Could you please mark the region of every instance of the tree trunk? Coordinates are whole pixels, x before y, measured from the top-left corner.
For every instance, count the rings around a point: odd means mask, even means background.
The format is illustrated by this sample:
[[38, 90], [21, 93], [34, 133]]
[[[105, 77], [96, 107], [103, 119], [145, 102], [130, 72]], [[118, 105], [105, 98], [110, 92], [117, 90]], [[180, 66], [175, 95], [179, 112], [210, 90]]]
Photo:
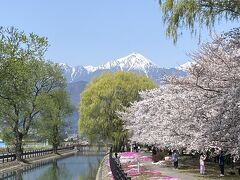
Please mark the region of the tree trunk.
[[53, 141], [53, 145], [52, 143], [53, 149], [53, 151], [56, 155], [57, 153], [57, 149], [60, 143], [59, 144], [58, 135], [59, 135], [58, 126], [55, 126], [54, 128]]
[[56, 144], [51, 145], [53, 146], [53, 153], [55, 154], [59, 153], [57, 152], [58, 146], [57, 144]]
[[15, 151], [17, 161], [23, 161], [22, 157], [23, 151], [22, 143], [23, 135], [19, 133], [18, 134], [17, 138], [16, 136]]

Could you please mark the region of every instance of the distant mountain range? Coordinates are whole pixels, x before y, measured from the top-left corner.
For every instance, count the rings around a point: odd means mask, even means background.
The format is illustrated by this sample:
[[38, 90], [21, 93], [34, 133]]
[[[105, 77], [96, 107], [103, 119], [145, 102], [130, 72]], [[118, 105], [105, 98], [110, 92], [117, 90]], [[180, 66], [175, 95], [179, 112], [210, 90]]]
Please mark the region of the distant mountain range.
[[172, 75], [182, 76], [186, 74], [185, 72], [179, 69], [175, 68], [163, 68], [159, 67], [139, 53], [133, 53], [127, 56], [116, 60], [110, 61], [105, 64], [95, 67], [90, 65], [88, 66], [79, 66], [73, 67], [63, 63], [60, 63], [60, 66], [66, 78], [68, 83], [82, 81], [89, 81], [94, 77], [95, 77], [105, 72], [126, 71], [130, 71], [142, 74], [144, 74], [153, 80], [157, 83], [161, 83], [161, 79], [165, 76]]
[[[69, 93], [72, 104], [76, 106], [77, 110], [79, 109], [80, 94], [84, 89], [89, 81], [93, 78], [98, 76], [105, 72], [125, 71], [129, 71], [134, 72], [140, 74], [144, 74], [158, 84], [162, 83], [161, 81], [164, 76], [168, 76], [172, 75], [179, 76], [185, 76], [186, 72], [184, 71], [184, 67], [189, 64], [181, 66], [178, 68], [163, 68], [159, 67], [151, 61], [142, 55], [138, 53], [132, 53], [127, 56], [122, 58], [107, 62], [107, 63], [96, 67], [91, 65], [87, 66], [77, 66], [73, 67], [63, 63], [59, 64], [66, 79], [68, 84], [67, 89]], [[72, 127], [73, 133], [77, 131], [78, 114], [75, 112], [71, 118], [72, 122]]]

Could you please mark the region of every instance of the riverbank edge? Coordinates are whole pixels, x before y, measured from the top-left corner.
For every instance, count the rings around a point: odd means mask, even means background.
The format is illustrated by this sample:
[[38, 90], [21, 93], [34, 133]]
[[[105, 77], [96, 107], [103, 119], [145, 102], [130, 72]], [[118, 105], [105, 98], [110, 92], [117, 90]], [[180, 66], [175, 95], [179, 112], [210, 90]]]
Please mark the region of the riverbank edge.
[[77, 152], [76, 150], [69, 150], [67, 151], [59, 152], [59, 154], [49, 154], [45, 156], [40, 156], [33, 158], [28, 159], [28, 162], [30, 163], [22, 163], [14, 161], [13, 162], [5, 163], [5, 165], [10, 165], [7, 167], [0, 167], [0, 173], [4, 173], [5, 172], [17, 170], [21, 169], [26, 166], [30, 166], [35, 163], [37, 162], [50, 160], [52, 159], [56, 159], [60, 158], [64, 156], [69, 156], [67, 155], [73, 154]]
[[109, 172], [109, 167], [107, 166], [108, 162], [107, 161], [109, 160], [108, 156], [109, 158], [109, 153], [107, 153], [104, 157], [99, 166], [96, 176], [95, 180], [111, 180], [111, 179], [108, 174]]

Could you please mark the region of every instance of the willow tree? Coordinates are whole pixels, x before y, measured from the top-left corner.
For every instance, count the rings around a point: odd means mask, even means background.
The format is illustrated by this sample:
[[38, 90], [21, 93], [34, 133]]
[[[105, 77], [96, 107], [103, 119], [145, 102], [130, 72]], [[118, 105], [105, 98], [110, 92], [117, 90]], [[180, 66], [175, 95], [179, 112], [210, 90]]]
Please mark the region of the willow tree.
[[80, 108], [80, 117], [79, 121], [80, 133], [87, 135], [91, 139], [100, 140], [104, 140], [110, 142], [114, 144], [115, 148], [120, 148], [123, 143], [126, 142], [127, 132], [124, 130], [122, 122], [117, 116], [116, 111], [122, 110], [124, 106], [128, 107], [133, 101], [140, 100], [139, 91], [150, 89], [156, 87], [154, 83], [149, 79], [145, 76], [132, 73], [128, 72], [117, 72], [115, 73], [108, 73], [104, 74], [97, 78], [91, 81], [90, 83], [82, 93], [81, 95]]
[[69, 97], [67, 93], [64, 88], [60, 88], [56, 90], [41, 97], [41, 105], [40, 111], [41, 117], [38, 119], [37, 128], [39, 135], [49, 140], [47, 141], [52, 145], [54, 153], [57, 153], [57, 149], [61, 142], [63, 141], [68, 123], [66, 120], [66, 117], [70, 116], [73, 111], [73, 107], [71, 105]]
[[166, 36], [173, 38], [174, 42], [176, 42], [179, 35], [182, 33], [181, 30], [184, 27], [190, 30], [192, 33], [196, 33], [200, 35], [202, 27], [206, 26], [210, 30], [214, 28], [215, 22], [224, 19], [227, 21], [239, 20], [240, 16], [240, 0], [159, 0], [162, 12], [163, 12], [163, 22], [167, 25], [166, 32]]
[[23, 139], [26, 138], [40, 112], [41, 96], [50, 93], [63, 86], [65, 81], [59, 68], [55, 65], [49, 62], [44, 62], [44, 55], [48, 47], [48, 42], [45, 37], [41, 37], [33, 33], [27, 35], [23, 32], [13, 27], [7, 28], [0, 27], [0, 103], [0, 122], [1, 124], [0, 129], [3, 139], [9, 143], [14, 145], [17, 160], [22, 160], [21, 157], [23, 150]]

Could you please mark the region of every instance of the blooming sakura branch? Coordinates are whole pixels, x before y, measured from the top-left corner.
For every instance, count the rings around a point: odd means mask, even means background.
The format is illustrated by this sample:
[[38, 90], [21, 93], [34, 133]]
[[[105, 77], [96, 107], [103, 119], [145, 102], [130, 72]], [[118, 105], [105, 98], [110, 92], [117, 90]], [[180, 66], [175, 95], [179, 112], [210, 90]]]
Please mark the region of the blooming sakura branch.
[[155, 145], [161, 148], [179, 149], [184, 148], [204, 151], [211, 148], [226, 150], [227, 152], [235, 155], [240, 154], [240, 83], [240, 28], [231, 31], [220, 36], [215, 37], [211, 43], [206, 43], [201, 46], [199, 50], [191, 55], [192, 61], [191, 66], [187, 68], [187, 77], [165, 77], [165, 84], [153, 90], [141, 92], [141, 101], [135, 102], [123, 112], [119, 112], [119, 116], [124, 122], [125, 128], [129, 130], [131, 136], [131, 140], [143, 144]]

